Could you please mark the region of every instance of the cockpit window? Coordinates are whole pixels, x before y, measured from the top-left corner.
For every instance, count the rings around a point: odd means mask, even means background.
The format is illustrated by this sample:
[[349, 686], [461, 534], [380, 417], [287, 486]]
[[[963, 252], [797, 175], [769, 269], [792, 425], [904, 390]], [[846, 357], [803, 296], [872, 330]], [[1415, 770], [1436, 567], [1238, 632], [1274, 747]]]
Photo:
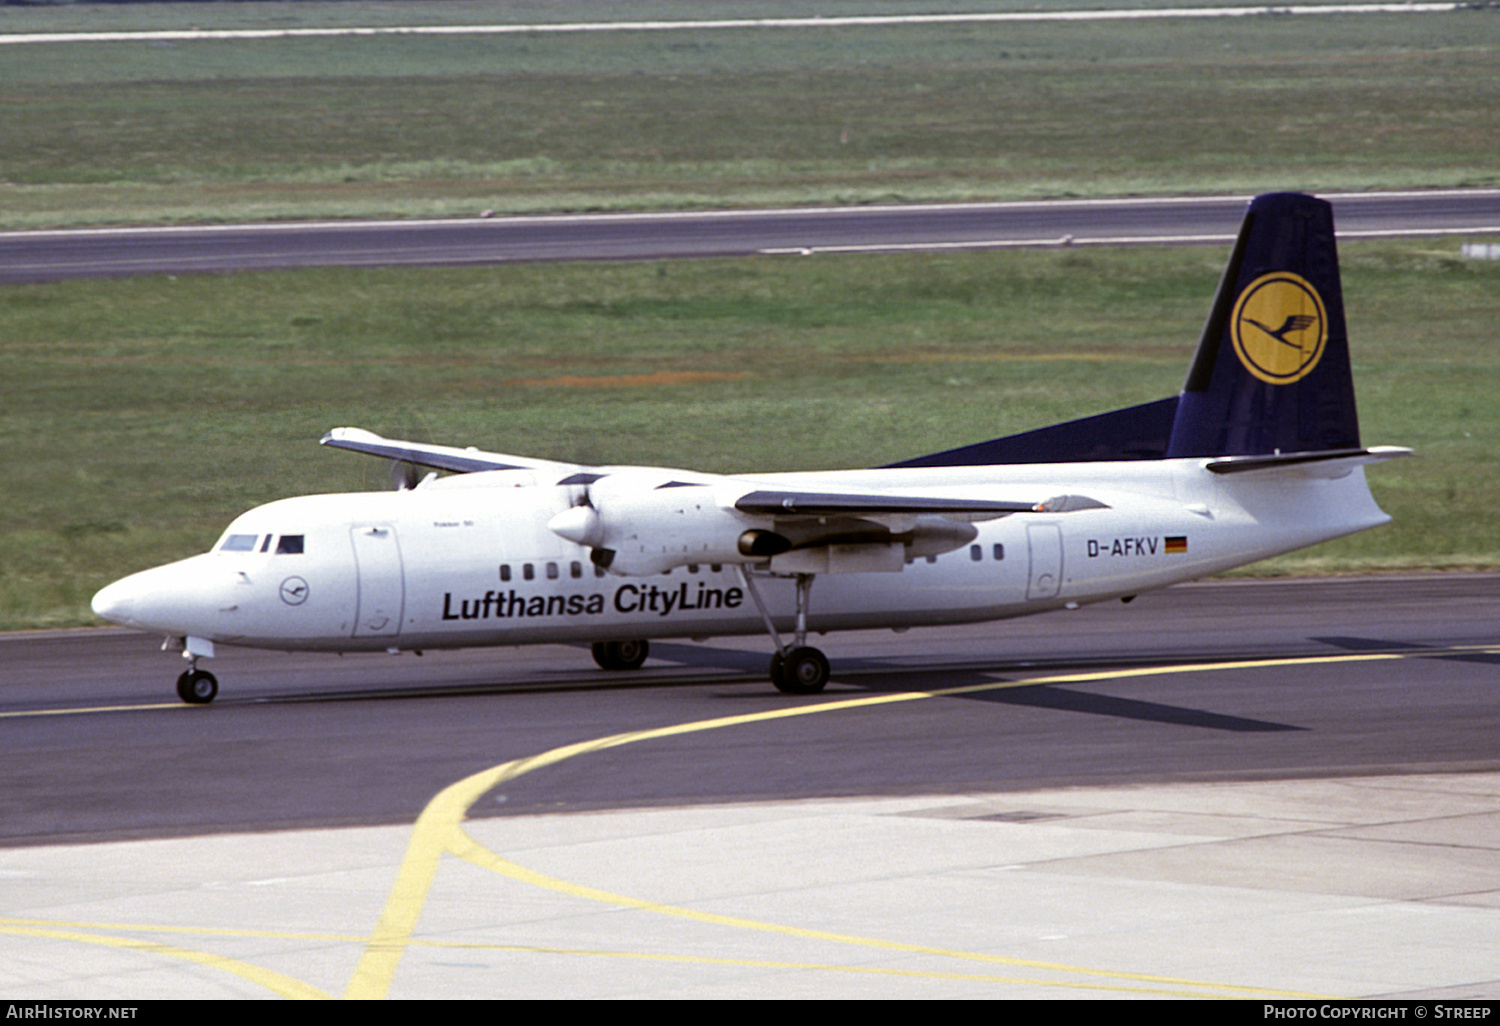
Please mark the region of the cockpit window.
[[252, 534], [232, 534], [227, 536], [218, 551], [231, 552], [245, 552], [254, 551], [260, 536]]
[[276, 550], [277, 554], [304, 554], [304, 535], [281, 535]]

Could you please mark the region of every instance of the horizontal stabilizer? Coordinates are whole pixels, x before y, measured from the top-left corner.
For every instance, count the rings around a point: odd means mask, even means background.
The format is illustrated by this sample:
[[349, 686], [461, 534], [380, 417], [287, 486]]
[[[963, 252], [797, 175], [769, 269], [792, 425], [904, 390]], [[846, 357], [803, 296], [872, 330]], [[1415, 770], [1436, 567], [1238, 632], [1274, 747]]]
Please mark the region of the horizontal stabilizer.
[[1227, 474], [1298, 467], [1306, 467], [1331, 476], [1341, 476], [1356, 466], [1412, 455], [1412, 449], [1386, 446], [1366, 449], [1350, 449], [1249, 456], [1234, 456], [1215, 459], [1205, 463], [1206, 469], [1217, 474]]

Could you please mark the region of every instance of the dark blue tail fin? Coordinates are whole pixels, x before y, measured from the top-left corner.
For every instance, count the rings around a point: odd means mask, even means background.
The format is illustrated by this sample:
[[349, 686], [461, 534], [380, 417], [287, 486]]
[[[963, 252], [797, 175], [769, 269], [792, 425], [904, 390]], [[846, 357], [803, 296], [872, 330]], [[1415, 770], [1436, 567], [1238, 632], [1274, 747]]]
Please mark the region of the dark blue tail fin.
[[1349, 358], [1331, 205], [1309, 195], [1282, 193], [1261, 195], [1250, 203], [1180, 396], [902, 461], [893, 467], [922, 467], [1128, 460], [1213, 456], [1271, 456], [1358, 450], [1360, 442]]
[[1360, 444], [1331, 207], [1328, 202], [1301, 194], [1281, 193], [1258, 196], [1249, 206], [1178, 403], [1165, 456], [1170, 457], [1282, 454], [1358, 449]]

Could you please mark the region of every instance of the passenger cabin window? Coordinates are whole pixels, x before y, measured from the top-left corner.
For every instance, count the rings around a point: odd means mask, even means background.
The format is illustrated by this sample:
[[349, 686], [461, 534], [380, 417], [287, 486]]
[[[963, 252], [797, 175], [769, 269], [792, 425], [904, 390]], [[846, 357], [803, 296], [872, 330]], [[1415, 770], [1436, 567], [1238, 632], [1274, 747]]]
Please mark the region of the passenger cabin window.
[[523, 576], [525, 580], [530, 581], [534, 579], [535, 573], [533, 564], [529, 563], [525, 563], [522, 568], [523, 570]]
[[304, 535], [282, 535], [279, 540], [276, 549], [276, 554], [304, 554]]
[[1004, 545], [998, 543], [993, 545], [993, 559], [996, 561], [1000, 561], [1004, 559]]
[[512, 575], [511, 567], [507, 564], [502, 564], [499, 568], [499, 577], [502, 582], [510, 582]]
[[546, 565], [546, 575], [548, 580], [555, 580], [559, 578], [559, 568], [557, 563], [549, 561]]
[[221, 545], [219, 551], [226, 552], [254, 552], [259, 535], [249, 534], [234, 534], [228, 536]]

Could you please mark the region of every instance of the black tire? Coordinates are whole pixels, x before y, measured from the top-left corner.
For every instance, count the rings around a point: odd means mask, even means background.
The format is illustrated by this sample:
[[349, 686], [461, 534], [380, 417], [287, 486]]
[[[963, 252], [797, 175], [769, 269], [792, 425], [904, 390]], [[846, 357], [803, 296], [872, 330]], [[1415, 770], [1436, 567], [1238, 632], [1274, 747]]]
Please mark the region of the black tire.
[[177, 681], [177, 692], [181, 700], [190, 704], [207, 704], [212, 702], [217, 695], [218, 685], [216, 678], [210, 672], [200, 670], [181, 673]]
[[777, 659], [773, 658], [772, 664], [773, 682], [779, 691], [790, 694], [808, 695], [821, 692], [829, 680], [830, 670], [828, 660], [820, 650], [810, 647], [793, 648], [780, 658], [780, 667], [777, 666]]
[[600, 667], [607, 670], [634, 670], [640, 668], [649, 655], [649, 642], [645, 640], [628, 640], [624, 641], [593, 643], [592, 648], [593, 658]]

